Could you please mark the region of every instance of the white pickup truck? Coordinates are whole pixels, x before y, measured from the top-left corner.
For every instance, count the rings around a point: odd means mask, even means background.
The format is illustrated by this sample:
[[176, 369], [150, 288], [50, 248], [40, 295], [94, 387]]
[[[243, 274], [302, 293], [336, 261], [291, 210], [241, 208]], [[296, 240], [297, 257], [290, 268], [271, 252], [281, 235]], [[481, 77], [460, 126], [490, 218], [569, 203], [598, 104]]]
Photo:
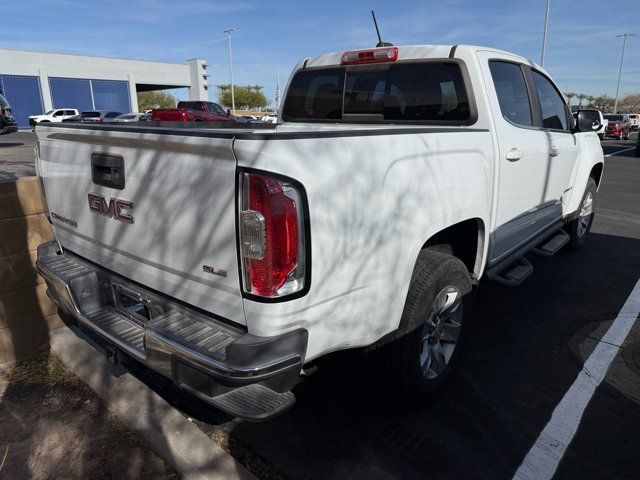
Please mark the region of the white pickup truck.
[[595, 132], [600, 126], [578, 114], [577, 126], [557, 87], [541, 67], [524, 58], [494, 49], [461, 45], [388, 47], [323, 55], [301, 61], [290, 77], [278, 125], [203, 129], [198, 124], [93, 125], [69, 123], [38, 125], [37, 170], [43, 185], [56, 241], [39, 247], [37, 266], [58, 306], [85, 329], [96, 332], [114, 361], [123, 353], [172, 379], [176, 385], [230, 414], [254, 420], [268, 419], [294, 404], [293, 387], [313, 361], [337, 350], [361, 348], [376, 366], [376, 376], [403, 400], [422, 400], [439, 388], [452, 369], [465, 323], [469, 322], [471, 291], [483, 276], [508, 286], [519, 285], [534, 269], [526, 254], [551, 256], [563, 247], [579, 248], [588, 236], [603, 170], [603, 153]]
[[56, 109], [50, 110], [43, 114], [39, 115], [32, 115], [28, 117], [29, 123], [31, 127], [35, 127], [36, 123], [58, 123], [62, 121], [71, 117], [79, 115], [79, 110], [70, 108], [66, 108], [64, 109]]

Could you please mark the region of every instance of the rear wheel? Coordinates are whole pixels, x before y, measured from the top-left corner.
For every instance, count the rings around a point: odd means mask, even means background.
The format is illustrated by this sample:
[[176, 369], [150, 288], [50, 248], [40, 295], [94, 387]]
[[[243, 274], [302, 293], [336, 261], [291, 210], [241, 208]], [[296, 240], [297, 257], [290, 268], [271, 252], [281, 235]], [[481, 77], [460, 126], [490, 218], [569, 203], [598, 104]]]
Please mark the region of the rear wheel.
[[570, 237], [569, 247], [575, 251], [583, 247], [592, 224], [595, 213], [595, 206], [597, 187], [595, 180], [590, 177], [582, 199], [580, 205], [577, 218], [568, 223], [565, 228]]
[[386, 374], [387, 380], [397, 388], [393, 396], [402, 402], [411, 404], [423, 401], [440, 390], [452, 371], [459, 353], [464, 323], [469, 320], [471, 313], [471, 279], [466, 267], [458, 258], [436, 251], [424, 250], [419, 257], [414, 271], [401, 322], [402, 336], [379, 352], [380, 366]]

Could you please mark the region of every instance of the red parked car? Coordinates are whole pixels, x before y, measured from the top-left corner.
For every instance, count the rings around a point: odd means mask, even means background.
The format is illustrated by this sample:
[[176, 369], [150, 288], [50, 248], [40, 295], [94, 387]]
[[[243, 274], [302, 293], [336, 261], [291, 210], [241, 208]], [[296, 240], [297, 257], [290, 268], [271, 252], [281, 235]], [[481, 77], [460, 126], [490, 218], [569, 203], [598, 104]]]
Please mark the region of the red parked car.
[[608, 120], [608, 125], [604, 136], [610, 136], [615, 137], [620, 140], [624, 139], [628, 141], [631, 128], [630, 120], [628, 115], [624, 114], [608, 114], [603, 117]]
[[179, 121], [208, 122], [212, 121], [219, 122], [237, 122], [236, 116], [230, 114], [229, 110], [225, 111], [222, 107], [215, 103], [206, 101], [179, 101], [176, 108], [166, 109], [154, 109], [151, 113], [151, 121]]

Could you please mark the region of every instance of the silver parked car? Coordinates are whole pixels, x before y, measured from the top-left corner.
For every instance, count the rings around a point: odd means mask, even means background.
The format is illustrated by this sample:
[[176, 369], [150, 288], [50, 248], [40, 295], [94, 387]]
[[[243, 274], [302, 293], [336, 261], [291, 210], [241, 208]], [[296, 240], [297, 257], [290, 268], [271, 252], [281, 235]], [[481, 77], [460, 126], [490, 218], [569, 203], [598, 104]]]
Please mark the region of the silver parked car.
[[110, 123], [114, 122], [117, 117], [123, 114], [122, 112], [113, 111], [105, 110], [93, 110], [91, 111], [84, 111], [79, 115], [67, 118], [62, 121], [65, 122], [71, 122], [94, 123]]
[[144, 118], [147, 114], [145, 113], [129, 113], [125, 114], [122, 114], [115, 118], [116, 123], [122, 123], [120, 122], [127, 123], [140, 121], [144, 121], [143, 116]]

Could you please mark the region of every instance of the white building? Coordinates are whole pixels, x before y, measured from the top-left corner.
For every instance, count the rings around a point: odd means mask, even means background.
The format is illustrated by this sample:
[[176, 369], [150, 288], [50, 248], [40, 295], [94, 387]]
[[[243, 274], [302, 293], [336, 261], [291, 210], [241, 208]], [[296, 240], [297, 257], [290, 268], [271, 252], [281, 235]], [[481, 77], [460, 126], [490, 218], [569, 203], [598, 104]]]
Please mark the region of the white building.
[[76, 108], [80, 110], [105, 109], [125, 112], [138, 111], [137, 92], [175, 88], [188, 87], [191, 100], [208, 100], [206, 62], [201, 59], [194, 59], [181, 63], [160, 62], [16, 50], [0, 49], [0, 92], [8, 99], [20, 127], [28, 127], [28, 116], [43, 113], [54, 108]]

